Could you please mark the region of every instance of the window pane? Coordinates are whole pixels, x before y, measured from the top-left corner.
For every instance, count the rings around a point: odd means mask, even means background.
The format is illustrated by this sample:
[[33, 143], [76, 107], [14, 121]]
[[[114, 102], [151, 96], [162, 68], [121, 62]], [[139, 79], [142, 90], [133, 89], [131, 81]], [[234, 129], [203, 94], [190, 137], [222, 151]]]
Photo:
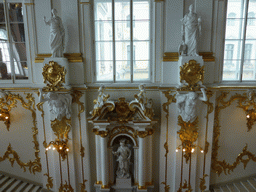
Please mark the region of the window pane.
[[10, 22], [23, 22], [23, 10], [22, 3], [10, 3], [8, 4], [9, 12]]
[[116, 56], [116, 58], [114, 58], [118, 61], [119, 60], [129, 60], [131, 59], [127, 56], [130, 55], [129, 52], [130, 41], [124, 41], [122, 42], [116, 42], [115, 45], [116, 52], [115, 50]]
[[129, 19], [130, 11], [130, 0], [120, 0], [122, 1], [115, 2], [115, 20], [127, 20], [128, 17]]
[[235, 18], [244, 18], [244, 11], [245, 9], [244, 0], [228, 0], [227, 13], [227, 18], [230, 18], [235, 16]]
[[228, 39], [239, 39], [243, 38], [243, 31], [241, 29], [244, 24], [244, 19], [227, 19], [226, 24], [226, 31], [225, 38]]
[[150, 33], [149, 28], [149, 21], [133, 21], [135, 22], [135, 26], [133, 30], [133, 39], [136, 40], [149, 40], [149, 33], [150, 35], [149, 31]]
[[130, 40], [130, 25], [126, 23], [129, 21], [115, 21], [115, 39], [118, 40]]
[[93, 1], [95, 2], [94, 7], [95, 5], [95, 20], [110, 20], [111, 22], [112, 18], [112, 5], [111, 1], [97, 0]]
[[17, 24], [12, 24], [10, 25], [11, 29], [11, 33], [12, 37], [11, 42], [25, 42], [25, 37], [24, 24], [19, 24], [15, 23]]
[[223, 67], [223, 80], [238, 80], [240, 72], [240, 66], [241, 60], [224, 60]]
[[11, 71], [10, 62], [4, 62], [0, 61], [0, 79], [4, 80], [7, 79], [11, 79]]
[[110, 21], [96, 21], [95, 24], [95, 40], [98, 41], [112, 41], [113, 37], [112, 32], [113, 34], [112, 29], [112, 22]]
[[116, 61], [116, 80], [119, 81], [130, 81], [131, 76], [130, 67], [130, 61]]
[[137, 81], [142, 80], [149, 80], [149, 61], [135, 61], [134, 68], [134, 78], [135, 82], [137, 79]]
[[11, 44], [14, 46], [12, 46], [13, 50], [13, 58], [17, 61], [27, 61], [26, 48], [26, 47], [25, 43], [15, 43]]
[[0, 3], [0, 22], [5, 22], [5, 16], [4, 11], [4, 7], [3, 3]]
[[14, 62], [15, 74], [15, 78], [18, 79], [28, 79], [28, 72], [27, 63], [25, 62], [16, 61]]
[[[239, 40], [226, 40], [225, 44], [224, 59], [224, 60], [229, 59], [233, 59], [238, 60], [236, 59], [241, 59], [242, 43], [242, 41], [241, 40], [237, 41]], [[232, 49], [231, 47], [232, 45]]]
[[97, 81], [113, 81], [113, 62], [111, 61], [99, 61], [97, 62], [96, 63], [96, 70], [97, 76], [96, 74]]
[[150, 19], [149, 14], [149, 2], [147, 1], [133, 0], [133, 17], [134, 15], [133, 19], [136, 20], [148, 20]]
[[134, 42], [135, 52], [135, 60], [148, 60], [150, 59], [149, 52], [149, 41], [143, 41], [139, 42]]
[[112, 47], [113, 43], [111, 42], [96, 42], [96, 60], [112, 60], [113, 58], [113, 49]]

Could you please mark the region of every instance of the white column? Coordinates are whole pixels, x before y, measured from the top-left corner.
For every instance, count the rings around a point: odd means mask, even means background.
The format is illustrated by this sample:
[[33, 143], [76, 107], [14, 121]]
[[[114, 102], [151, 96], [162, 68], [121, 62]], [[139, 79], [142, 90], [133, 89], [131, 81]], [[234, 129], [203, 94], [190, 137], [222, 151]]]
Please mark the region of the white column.
[[135, 184], [138, 184], [138, 148], [136, 147], [134, 147], [134, 180]]
[[101, 152], [100, 141], [100, 137], [99, 135], [95, 135], [95, 139], [96, 153], [96, 175], [97, 179], [96, 184], [100, 184], [101, 180]]
[[144, 138], [139, 137], [139, 160], [138, 164], [139, 168], [139, 179], [138, 177], [139, 183], [139, 188], [141, 188], [145, 187], [146, 180], [145, 175], [145, 142]]
[[152, 165], [153, 167], [152, 162], [152, 156], [153, 158], [152, 151], [152, 146], [153, 148], [152, 143], [152, 135], [151, 135], [149, 136], [148, 137], [148, 145], [149, 157], [148, 162], [149, 160], [148, 166], [149, 164], [148, 173], [149, 177], [148, 178], [149, 180], [147, 181], [151, 183], [149, 184], [153, 184], [152, 181], [153, 183], [152, 174], [153, 174], [152, 169]]
[[105, 137], [100, 137], [101, 145], [101, 158], [102, 162], [101, 163], [102, 167], [101, 172], [102, 170], [101, 174], [102, 178], [102, 186], [103, 188], [107, 187], [107, 186], [109, 183], [109, 164], [108, 160], [107, 145], [107, 138]]

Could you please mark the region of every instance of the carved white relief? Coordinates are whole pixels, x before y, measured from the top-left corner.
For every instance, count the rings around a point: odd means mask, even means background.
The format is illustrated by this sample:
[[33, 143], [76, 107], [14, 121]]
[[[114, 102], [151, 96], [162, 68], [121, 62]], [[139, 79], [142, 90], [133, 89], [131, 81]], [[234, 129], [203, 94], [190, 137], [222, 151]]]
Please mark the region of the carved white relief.
[[140, 93], [137, 95], [135, 95], [135, 101], [139, 103], [140, 103], [142, 110], [145, 110], [145, 105], [147, 104], [147, 100], [148, 100], [146, 96], [146, 93], [144, 84], [140, 84], [139, 87]]
[[118, 162], [118, 168], [116, 172], [117, 178], [129, 178], [130, 176], [130, 172], [129, 167], [130, 165], [131, 151], [125, 144], [126, 139], [122, 139], [120, 142], [120, 145], [116, 152], [113, 151], [112, 153], [116, 156], [118, 156], [117, 160]]
[[200, 96], [195, 92], [190, 92], [186, 94], [177, 94], [176, 99], [178, 110], [179, 115], [181, 116], [183, 121], [187, 122], [191, 122], [191, 123], [196, 119], [197, 115], [196, 111], [197, 103], [198, 100], [205, 101], [207, 101], [207, 97], [204, 88], [201, 88], [201, 91], [203, 95], [202, 97], [198, 97]]
[[[104, 94], [105, 86], [103, 85], [102, 84], [99, 88], [98, 92], [99, 92], [98, 96], [96, 100], [94, 100], [94, 109], [96, 109], [101, 108], [108, 99], [109, 97], [109, 95]], [[90, 114], [93, 114], [93, 111], [90, 111]]]
[[65, 31], [62, 22], [61, 18], [56, 15], [57, 14], [57, 10], [56, 9], [52, 9], [51, 14], [52, 14], [50, 20], [46, 21], [46, 17], [44, 15], [44, 20], [45, 24], [50, 26], [50, 38], [49, 40], [52, 57], [63, 57], [64, 46], [65, 42]]
[[194, 6], [192, 3], [189, 7], [189, 13], [186, 14], [182, 20], [181, 18], [182, 26], [182, 37], [183, 41], [185, 37], [185, 43], [187, 46], [187, 55], [190, 56], [199, 56], [198, 53], [198, 39], [200, 34], [201, 36], [201, 17], [198, 17], [196, 13], [194, 11], [193, 13], [194, 7]]
[[72, 96], [69, 94], [63, 94], [51, 92], [49, 92], [43, 95], [42, 90], [43, 89], [38, 90], [40, 91], [39, 102], [48, 102], [48, 104], [51, 114], [55, 116], [53, 117], [56, 118], [60, 121], [63, 117], [65, 117], [69, 119], [71, 116], [71, 110]]

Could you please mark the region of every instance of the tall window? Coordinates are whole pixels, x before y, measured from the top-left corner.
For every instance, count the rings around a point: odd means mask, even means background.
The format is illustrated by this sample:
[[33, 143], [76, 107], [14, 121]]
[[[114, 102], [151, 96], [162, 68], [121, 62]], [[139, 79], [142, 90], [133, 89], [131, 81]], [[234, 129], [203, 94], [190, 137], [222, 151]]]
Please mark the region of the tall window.
[[24, 24], [23, 17], [23, 7], [22, 3], [9, 3], [8, 0], [6, 2], [0, 1], [0, 82], [4, 80], [24, 80], [28, 79], [28, 72], [26, 51], [25, 36]]
[[127, 82], [146, 81], [150, 81], [151, 67], [150, 61], [151, 53], [150, 55], [151, 50], [150, 25], [150, 0], [95, 0], [94, 3], [95, 11], [94, 9], [95, 31], [95, 40], [96, 76], [96, 81], [101, 82]]
[[[254, 13], [256, 9], [256, 0], [228, 0], [227, 7], [227, 20], [226, 25], [225, 44], [225, 48], [223, 66], [223, 74], [222, 79], [224, 80], [241, 81], [256, 80], [256, 32], [256, 26], [254, 25], [256, 18]], [[232, 57], [230, 56], [232, 52]], [[235, 18], [233, 17], [235, 14]], [[234, 25], [232, 24], [234, 21]]]

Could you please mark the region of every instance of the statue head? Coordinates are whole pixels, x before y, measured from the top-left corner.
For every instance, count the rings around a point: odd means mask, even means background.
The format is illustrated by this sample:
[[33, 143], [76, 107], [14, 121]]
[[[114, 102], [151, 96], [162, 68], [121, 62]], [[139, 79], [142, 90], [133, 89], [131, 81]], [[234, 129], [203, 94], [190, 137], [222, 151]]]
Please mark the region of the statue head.
[[51, 12], [53, 17], [56, 16], [57, 12], [57, 10], [56, 9], [52, 9], [52, 11]]
[[105, 89], [105, 86], [103, 85], [102, 84], [99, 88], [98, 92], [102, 93]]
[[144, 90], [145, 88], [144, 84], [140, 84], [139, 87], [140, 91]]
[[188, 99], [191, 100], [196, 100], [198, 96], [196, 92], [189, 92], [188, 95]]
[[192, 12], [194, 11], [194, 5], [192, 3], [189, 7], [189, 11]]
[[125, 145], [126, 140], [125, 139], [121, 139], [120, 141], [120, 145], [123, 146]]

